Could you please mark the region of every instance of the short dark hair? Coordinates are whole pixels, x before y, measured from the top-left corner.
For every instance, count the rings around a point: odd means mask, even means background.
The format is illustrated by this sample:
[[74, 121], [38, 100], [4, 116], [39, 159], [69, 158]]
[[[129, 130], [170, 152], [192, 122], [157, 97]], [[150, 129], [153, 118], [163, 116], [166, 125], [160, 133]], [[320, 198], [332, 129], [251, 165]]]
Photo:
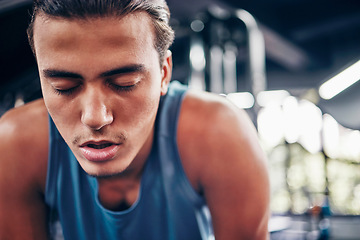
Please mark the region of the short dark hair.
[[154, 46], [159, 55], [160, 67], [164, 59], [165, 53], [171, 45], [174, 39], [174, 32], [169, 24], [170, 16], [170, 12], [165, 0], [34, 0], [32, 16], [31, 21], [27, 30], [28, 38], [29, 42], [34, 54], [36, 55], [34, 47], [33, 34], [34, 22], [37, 15], [42, 14], [55, 17], [59, 17], [67, 19], [85, 19], [90, 17], [113, 16], [124, 16], [131, 13], [142, 11], [148, 13], [151, 18], [155, 32]]

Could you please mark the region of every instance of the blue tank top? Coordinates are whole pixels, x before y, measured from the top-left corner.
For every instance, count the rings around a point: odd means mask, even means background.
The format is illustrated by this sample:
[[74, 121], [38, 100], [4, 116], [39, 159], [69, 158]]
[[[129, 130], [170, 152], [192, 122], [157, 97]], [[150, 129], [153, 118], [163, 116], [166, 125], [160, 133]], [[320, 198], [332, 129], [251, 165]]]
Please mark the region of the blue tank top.
[[50, 209], [50, 231], [54, 239], [63, 236], [67, 240], [90, 240], [94, 239], [105, 240], [115, 239], [120, 240], [178, 240], [213, 239], [212, 229], [209, 212], [204, 199], [194, 191], [184, 172], [178, 151], [176, 139], [178, 117], [180, 108], [186, 87], [177, 82], [172, 82], [166, 95], [161, 98], [155, 128], [155, 136], [152, 150], [147, 160], [141, 181], [138, 199], [130, 208], [124, 211], [111, 211], [102, 206], [98, 198], [98, 186], [96, 178], [87, 175], [80, 166], [73, 154], [60, 135], [54, 124], [50, 118], [50, 138], [49, 157], [45, 199]]

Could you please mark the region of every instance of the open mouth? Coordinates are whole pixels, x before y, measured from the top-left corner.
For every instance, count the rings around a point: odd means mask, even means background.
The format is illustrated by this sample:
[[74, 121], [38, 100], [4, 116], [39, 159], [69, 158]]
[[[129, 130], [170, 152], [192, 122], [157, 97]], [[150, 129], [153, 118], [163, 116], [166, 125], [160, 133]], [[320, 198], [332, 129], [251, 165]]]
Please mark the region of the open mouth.
[[90, 144], [86, 145], [90, 148], [97, 149], [103, 149], [109, 147], [113, 145], [112, 143], [106, 143], [104, 144]]
[[80, 146], [80, 150], [82, 154], [87, 160], [95, 162], [100, 162], [109, 160], [115, 157], [116, 153], [118, 152], [121, 147], [122, 144], [116, 144], [112, 142], [108, 142], [102, 141], [104, 142], [89, 142], [84, 144]]

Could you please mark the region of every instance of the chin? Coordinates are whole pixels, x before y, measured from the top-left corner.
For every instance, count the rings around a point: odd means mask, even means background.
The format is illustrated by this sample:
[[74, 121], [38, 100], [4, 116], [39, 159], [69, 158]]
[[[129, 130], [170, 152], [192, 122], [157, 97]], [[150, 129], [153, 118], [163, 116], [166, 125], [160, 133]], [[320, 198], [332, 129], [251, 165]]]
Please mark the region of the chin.
[[86, 160], [84, 160], [88, 162], [79, 161], [80, 164], [83, 170], [90, 176], [98, 178], [108, 178], [122, 175], [126, 170], [128, 166], [125, 166], [121, 168], [119, 168], [119, 164], [116, 164], [116, 169], [113, 165], [114, 165], [114, 162], [109, 162], [97, 163], [89, 162]]
[[113, 173], [107, 172], [109, 173], [94, 173], [86, 172], [89, 176], [97, 178], [104, 179], [115, 177], [122, 175], [122, 172]]
[[86, 173], [87, 175], [98, 178], [107, 178], [119, 176], [123, 175], [126, 171], [126, 167], [122, 169], [119, 169], [117, 165], [117, 169], [113, 168], [115, 167], [96, 166], [90, 166], [92, 167], [86, 166], [88, 167], [83, 167], [83, 169]]

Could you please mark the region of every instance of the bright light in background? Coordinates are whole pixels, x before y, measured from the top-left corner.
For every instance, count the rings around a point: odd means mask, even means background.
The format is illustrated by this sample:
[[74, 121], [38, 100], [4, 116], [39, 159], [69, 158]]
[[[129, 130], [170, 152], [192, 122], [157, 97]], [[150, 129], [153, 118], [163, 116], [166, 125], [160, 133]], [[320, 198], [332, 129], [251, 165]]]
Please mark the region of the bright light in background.
[[17, 94], [16, 96], [16, 100], [14, 105], [15, 109], [17, 107], [19, 107], [25, 104], [23, 95], [21, 94]]
[[291, 96], [290, 96], [285, 99], [283, 104], [284, 120], [284, 130], [285, 138], [288, 143], [294, 143], [298, 141], [300, 134], [300, 129], [299, 127], [301, 123], [301, 117], [299, 113], [299, 106], [298, 101], [295, 97]]
[[200, 20], [195, 20], [193, 21], [192, 21], [190, 26], [193, 31], [196, 32], [201, 32], [204, 28], [204, 23]]
[[[285, 140], [290, 143], [298, 142], [308, 151], [311, 153], [316, 153], [320, 151], [322, 147], [321, 135], [322, 125], [322, 113], [320, 109], [311, 102], [304, 100], [298, 101], [295, 97], [289, 96], [281, 102], [272, 101], [272, 102], [260, 110], [258, 116], [258, 131], [260, 137], [268, 147], [274, 147], [281, 143]], [[271, 102], [271, 97], [267, 100]]]
[[314, 104], [306, 100], [302, 100], [299, 102], [300, 130], [300, 137], [298, 142], [307, 150], [311, 153], [316, 153], [320, 151], [322, 147], [321, 135], [322, 125], [322, 113], [320, 109]]
[[259, 111], [257, 120], [258, 124], [258, 130], [260, 138], [263, 140], [264, 144], [271, 148], [274, 147], [283, 142], [284, 136], [284, 121], [283, 112], [280, 105], [272, 104], [264, 108]]
[[[258, 98], [265, 106], [261, 108], [258, 114], [257, 124], [259, 136], [266, 148], [273, 148], [285, 142], [292, 143], [298, 143], [310, 153], [314, 154], [319, 152], [323, 149], [330, 158], [341, 158], [353, 161], [360, 162], [360, 131], [348, 129], [343, 127], [331, 116], [327, 114], [323, 114], [321, 110], [314, 104], [307, 100], [299, 100], [285, 91], [266, 91], [258, 95]], [[234, 102], [245, 102], [245, 100], [235, 98]]]
[[326, 113], [323, 117], [323, 147], [326, 154], [331, 158], [337, 158], [339, 153], [339, 125], [335, 119], [330, 115]]
[[290, 96], [289, 92], [288, 92], [285, 90], [274, 90], [270, 91], [265, 91], [259, 92], [259, 93], [256, 98], [259, 105], [263, 107], [264, 107], [270, 104], [274, 104], [281, 105], [286, 97]]
[[360, 153], [360, 132], [357, 130], [343, 129], [342, 132], [343, 132], [341, 137], [340, 140], [339, 148], [341, 157], [355, 161], [359, 161]]
[[195, 45], [191, 46], [190, 55], [190, 59], [192, 67], [197, 71], [202, 71], [205, 67], [205, 56], [203, 47], [199, 44], [193, 44]]
[[346, 128], [340, 125], [331, 115], [325, 114], [323, 117], [323, 145], [325, 153], [331, 158], [336, 159], [344, 159], [356, 162], [360, 162], [360, 131]]
[[198, 40], [193, 40], [191, 44], [190, 53], [189, 57], [192, 69], [189, 83], [189, 87], [195, 89], [201, 90], [205, 90], [205, 73], [204, 73], [206, 62], [204, 50], [202, 41]]
[[319, 91], [319, 95], [324, 99], [328, 100], [334, 97], [355, 83], [360, 80], [360, 61], [359, 61], [349, 67], [326, 82], [320, 86]]
[[254, 98], [252, 94], [248, 92], [240, 92], [236, 93], [231, 93], [227, 95], [227, 98], [238, 107], [244, 109], [248, 109], [253, 107], [255, 102]]

